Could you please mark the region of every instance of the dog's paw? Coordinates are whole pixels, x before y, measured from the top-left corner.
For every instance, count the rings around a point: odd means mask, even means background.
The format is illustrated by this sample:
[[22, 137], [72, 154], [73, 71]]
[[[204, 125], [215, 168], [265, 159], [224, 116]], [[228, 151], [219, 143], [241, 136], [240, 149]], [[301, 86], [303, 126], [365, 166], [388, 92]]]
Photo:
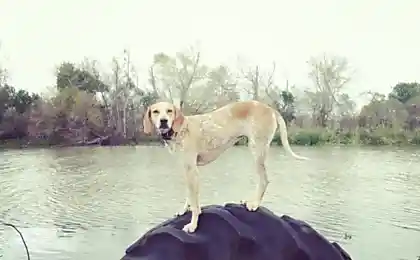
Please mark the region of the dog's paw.
[[185, 232], [190, 233], [196, 232], [195, 231], [197, 227], [197, 223], [189, 223], [185, 225], [182, 230]]
[[241, 201], [241, 204], [246, 206], [245, 207], [249, 210], [247, 211], [256, 211], [258, 208], [260, 204], [259, 202], [255, 201]]

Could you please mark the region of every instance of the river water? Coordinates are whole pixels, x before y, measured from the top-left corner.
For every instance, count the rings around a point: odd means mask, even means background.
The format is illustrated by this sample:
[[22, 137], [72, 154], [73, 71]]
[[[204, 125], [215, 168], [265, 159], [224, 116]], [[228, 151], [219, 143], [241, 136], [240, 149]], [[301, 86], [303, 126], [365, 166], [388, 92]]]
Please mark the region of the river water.
[[[0, 152], [0, 221], [16, 224], [25, 237], [33, 260], [96, 259], [120, 259], [124, 254], [125, 249], [148, 229], [170, 217], [183, 206], [185, 195], [184, 177], [179, 160], [162, 147], [137, 146], [133, 147], [116, 147], [9, 150]], [[299, 161], [287, 156], [281, 147], [272, 147], [267, 166], [270, 180], [270, 184], [262, 204], [279, 215], [284, 214], [305, 220], [329, 239], [338, 242], [354, 259], [363, 260], [379, 259], [384, 260], [416, 260], [420, 253], [420, 151], [413, 148], [366, 148], [330, 147], [316, 148], [294, 147], [295, 152], [313, 159], [308, 162]], [[251, 156], [246, 147], [233, 147], [212, 164], [201, 168], [201, 204], [221, 204], [249, 198], [253, 194], [257, 178]], [[17, 233], [9, 227], [0, 226], [0, 260], [26, 260], [24, 248]]]

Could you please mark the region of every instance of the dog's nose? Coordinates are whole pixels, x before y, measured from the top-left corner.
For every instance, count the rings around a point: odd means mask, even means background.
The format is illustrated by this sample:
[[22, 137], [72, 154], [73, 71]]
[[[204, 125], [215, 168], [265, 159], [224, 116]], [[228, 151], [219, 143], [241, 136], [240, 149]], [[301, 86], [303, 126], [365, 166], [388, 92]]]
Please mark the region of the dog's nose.
[[160, 119], [160, 126], [163, 127], [167, 127], [168, 125], [168, 119]]

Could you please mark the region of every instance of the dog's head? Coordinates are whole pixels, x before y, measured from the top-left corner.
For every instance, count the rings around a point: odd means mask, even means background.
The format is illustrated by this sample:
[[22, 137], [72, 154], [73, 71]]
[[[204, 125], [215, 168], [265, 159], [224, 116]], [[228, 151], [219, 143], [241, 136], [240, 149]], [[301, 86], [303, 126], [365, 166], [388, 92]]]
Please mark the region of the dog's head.
[[176, 107], [172, 104], [167, 102], [158, 102], [149, 106], [144, 116], [143, 122], [144, 132], [149, 135], [153, 130], [153, 128], [165, 139], [170, 139], [174, 133], [179, 131], [184, 121], [184, 117], [180, 109]]

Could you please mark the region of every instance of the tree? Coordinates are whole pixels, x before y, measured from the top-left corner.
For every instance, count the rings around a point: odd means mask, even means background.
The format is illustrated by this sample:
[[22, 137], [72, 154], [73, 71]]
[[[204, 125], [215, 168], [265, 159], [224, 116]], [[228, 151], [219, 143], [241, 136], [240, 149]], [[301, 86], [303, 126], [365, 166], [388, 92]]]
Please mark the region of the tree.
[[394, 86], [388, 96], [390, 99], [393, 98], [405, 104], [407, 101], [415, 97], [420, 95], [420, 84], [416, 82], [412, 82], [408, 83], [399, 83]]
[[239, 99], [239, 95], [236, 90], [237, 82], [233, 75], [230, 71], [228, 67], [221, 65], [212, 69], [208, 68], [208, 72], [205, 81], [206, 83], [203, 85], [199, 85], [191, 88], [190, 101], [186, 105], [185, 109], [193, 114], [201, 113], [209, 111], [227, 104], [231, 102]]
[[245, 88], [243, 90], [249, 94], [253, 100], [256, 100], [270, 103], [270, 99], [277, 99], [277, 97], [270, 97], [271, 92], [273, 88], [278, 88], [274, 83], [274, 77], [276, 69], [276, 65], [273, 61], [272, 68], [270, 71], [262, 71], [259, 65], [254, 66], [250, 66], [245, 69], [241, 69], [241, 78], [246, 81], [244, 83]]
[[11, 98], [14, 94], [15, 89], [7, 84], [8, 74], [6, 69], [0, 64], [0, 122], [2, 121], [4, 113], [10, 105], [10, 100]]
[[[366, 92], [371, 97], [368, 103], [357, 116], [355, 101], [344, 91], [353, 76], [347, 59], [343, 57], [322, 55], [308, 59], [309, 72], [308, 76], [312, 82], [311, 88], [304, 90], [289, 84], [289, 80], [282, 82], [275, 81], [276, 63], [268, 68], [258, 65], [244, 66], [236, 72], [225, 65], [208, 66], [203, 63], [200, 52], [192, 48], [174, 54], [158, 53], [153, 56], [153, 62], [149, 67], [146, 84], [142, 86], [128, 50], [112, 59], [110, 70], [101, 70], [97, 61], [85, 59], [79, 63], [63, 62], [56, 68], [56, 83], [50, 95], [38, 95], [9, 84], [7, 70], [0, 65], [0, 139], [28, 137], [31, 141], [45, 139], [52, 144], [86, 144], [103, 143], [97, 139], [104, 140], [110, 144], [119, 144], [136, 138], [141, 138], [142, 120], [147, 107], [158, 100], [179, 101], [184, 113], [189, 114], [199, 114], [213, 110], [228, 103], [238, 100], [244, 92], [252, 99], [261, 101], [271, 106], [281, 113], [287, 124], [293, 120], [295, 125], [308, 128], [333, 126], [338, 138], [350, 136], [360, 130], [370, 138], [370, 134], [384, 135], [391, 128], [393, 135], [405, 134], [409, 130], [414, 131], [408, 134], [406, 138], [414, 138], [420, 126], [420, 83], [412, 82], [401, 82], [395, 85], [389, 93]], [[335, 132], [328, 130], [328, 134]]]
[[294, 120], [296, 117], [295, 96], [289, 91], [285, 90], [281, 91], [281, 102], [279, 110], [288, 125], [292, 120]]
[[31, 107], [33, 103], [40, 99], [40, 95], [33, 93], [31, 94], [27, 91], [22, 89], [17, 91], [13, 97], [12, 102], [12, 104], [16, 111], [20, 114], [22, 114], [28, 111]]
[[262, 77], [260, 74], [260, 68], [258, 65], [253, 68], [248, 68], [246, 71], [242, 71], [243, 78], [248, 81], [248, 88], [245, 88], [246, 92], [252, 96], [250, 97], [254, 100], [260, 100], [261, 86]]
[[84, 91], [95, 94], [95, 93], [100, 92], [106, 91], [109, 87], [101, 81], [98, 74], [96, 74], [95, 62], [92, 62], [86, 59], [82, 65], [86, 68], [80, 67], [76, 67], [76, 65], [72, 63], [68, 62], [64, 62], [57, 68], [56, 75], [56, 86], [58, 90], [62, 90], [69, 87], [76, 87]]
[[342, 93], [342, 94], [338, 96], [338, 102], [337, 106], [338, 116], [342, 117], [346, 117], [353, 116], [355, 113], [356, 103], [352, 100], [348, 94], [344, 93]]
[[250, 95], [253, 100], [257, 100], [265, 103], [271, 106], [280, 112], [285, 119], [286, 123], [290, 123], [295, 117], [295, 96], [288, 90], [290, 89], [288, 80], [287, 79], [285, 89], [282, 89], [275, 83], [274, 78], [276, 70], [276, 64], [274, 61], [270, 70], [266, 71], [262, 71], [260, 66], [258, 65], [254, 67], [248, 67], [248, 69], [241, 69], [241, 78], [245, 80], [244, 85], [245, 86], [244, 90]]
[[367, 105], [363, 107], [360, 113], [360, 118], [365, 122], [363, 125], [374, 129], [378, 127], [388, 127], [399, 128], [403, 127], [407, 119], [408, 115], [407, 111], [402, 103], [395, 99], [376, 99]]
[[405, 104], [407, 112], [408, 112], [407, 125], [411, 131], [412, 130], [413, 130], [420, 127], [420, 95], [413, 97], [407, 101], [406, 102]]
[[7, 83], [8, 74], [6, 69], [1, 66], [1, 63], [0, 65], [0, 87], [4, 87]]
[[138, 128], [137, 123], [136, 111], [139, 112], [138, 107], [135, 106], [136, 102], [138, 105], [145, 92], [139, 88], [135, 79], [137, 75], [136, 71], [131, 61], [130, 53], [128, 50], [124, 50], [122, 61], [116, 57], [113, 58], [112, 63], [112, 71], [108, 75], [109, 89], [103, 96], [104, 102], [106, 105], [106, 110], [108, 114], [108, 125], [111, 129], [115, 129], [115, 135], [121, 135], [126, 139], [128, 136], [128, 131], [130, 130], [130, 136], [135, 131], [133, 130], [128, 129], [128, 125], [132, 125], [136, 128]]
[[22, 114], [29, 110], [34, 102], [40, 98], [39, 95], [33, 93], [31, 94], [27, 91], [22, 89], [17, 91], [14, 87], [9, 85], [7, 83], [2, 87], [0, 87], [0, 123], [6, 111], [11, 109], [15, 111], [19, 114]]
[[339, 96], [343, 93], [343, 89], [351, 79], [350, 71], [347, 59], [343, 57], [335, 56], [329, 57], [325, 54], [320, 57], [312, 57], [308, 62], [310, 67], [309, 76], [313, 83], [314, 91], [307, 91], [309, 97], [310, 97], [317, 120], [320, 126], [325, 127], [327, 126], [327, 122], [331, 117], [334, 108], [339, 104]]
[[89, 139], [96, 137], [98, 132], [102, 132], [104, 128], [103, 121], [103, 115], [100, 109], [100, 105], [97, 101], [95, 95], [86, 91], [81, 90], [76, 87], [68, 87], [58, 92], [56, 96], [42, 100], [37, 100], [36, 104], [30, 112], [28, 131], [29, 136], [38, 139], [40, 138], [48, 140], [51, 144], [65, 143], [78, 144], [83, 144], [89, 141]]
[[190, 48], [187, 52], [177, 52], [174, 58], [164, 53], [159, 53], [154, 56], [153, 64], [150, 68], [150, 81], [154, 89], [154, 90], [159, 92], [159, 96], [171, 100], [173, 103], [176, 98], [179, 98], [181, 108], [183, 108], [184, 104], [190, 101], [190, 96], [192, 88], [195, 87], [203, 86], [208, 72], [207, 66], [201, 65], [201, 53]]
[[8, 72], [6, 68], [0, 63], [0, 87], [4, 87], [7, 83], [8, 76]]
[[[0, 87], [0, 117], [3, 115], [6, 110], [10, 107], [12, 107], [12, 101], [15, 95], [15, 88], [11, 86], [6, 83], [6, 84]], [[0, 121], [1, 123], [1, 119]]]
[[286, 80], [285, 90], [281, 90], [277, 85], [270, 84], [265, 88], [265, 92], [270, 101], [268, 101], [271, 105], [281, 113], [285, 120], [287, 124], [296, 118], [296, 103], [295, 105], [296, 98], [290, 90], [289, 84], [289, 80]]
[[[119, 69], [118, 61], [114, 58], [114, 74], [117, 76], [115, 77], [116, 97], [115, 104], [117, 109], [118, 119], [119, 117], [122, 124], [123, 136], [127, 139], [127, 127], [130, 116], [131, 121], [136, 121], [136, 117], [131, 113], [133, 110], [135, 101], [139, 101], [144, 94], [144, 91], [140, 90], [134, 81], [134, 79], [136, 72], [132, 63], [131, 62], [131, 56], [129, 50], [124, 50], [123, 63]], [[120, 83], [118, 81], [118, 76], [116, 75], [120, 70], [122, 74]], [[122, 115], [119, 113], [122, 109]], [[133, 125], [136, 126], [136, 123]]]

